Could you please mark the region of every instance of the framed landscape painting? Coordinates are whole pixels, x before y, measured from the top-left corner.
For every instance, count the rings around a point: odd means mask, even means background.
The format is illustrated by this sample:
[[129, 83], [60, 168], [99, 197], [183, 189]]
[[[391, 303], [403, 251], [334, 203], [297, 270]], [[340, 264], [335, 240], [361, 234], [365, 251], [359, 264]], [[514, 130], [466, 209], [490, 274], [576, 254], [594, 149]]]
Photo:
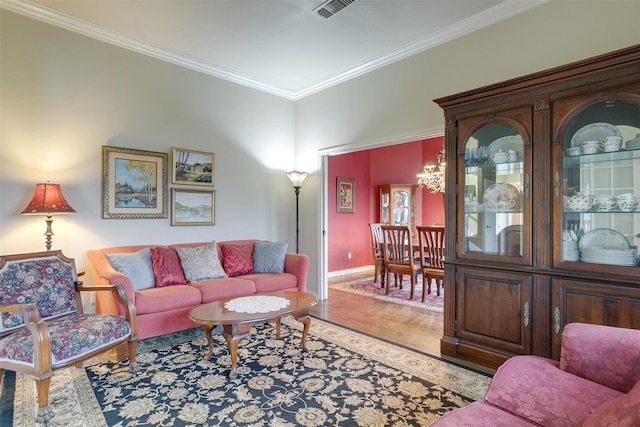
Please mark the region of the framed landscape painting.
[[355, 180], [341, 177], [337, 177], [337, 213], [355, 213]]
[[168, 155], [164, 153], [114, 147], [102, 146], [102, 169], [103, 175], [102, 198], [103, 209], [102, 216], [105, 219], [162, 218], [167, 218], [167, 179]]
[[215, 225], [215, 191], [178, 189], [172, 188], [172, 203], [171, 226], [194, 225]]
[[172, 184], [187, 185], [210, 186], [214, 186], [215, 153], [172, 147]]

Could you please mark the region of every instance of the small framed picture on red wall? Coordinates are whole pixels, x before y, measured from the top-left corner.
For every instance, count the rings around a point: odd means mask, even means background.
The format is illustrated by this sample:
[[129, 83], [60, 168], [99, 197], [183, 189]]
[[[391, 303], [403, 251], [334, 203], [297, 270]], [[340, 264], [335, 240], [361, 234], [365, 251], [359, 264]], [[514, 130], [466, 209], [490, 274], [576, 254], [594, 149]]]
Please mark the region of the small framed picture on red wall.
[[337, 213], [355, 213], [355, 180], [353, 179], [341, 177], [337, 177], [337, 202], [336, 209]]

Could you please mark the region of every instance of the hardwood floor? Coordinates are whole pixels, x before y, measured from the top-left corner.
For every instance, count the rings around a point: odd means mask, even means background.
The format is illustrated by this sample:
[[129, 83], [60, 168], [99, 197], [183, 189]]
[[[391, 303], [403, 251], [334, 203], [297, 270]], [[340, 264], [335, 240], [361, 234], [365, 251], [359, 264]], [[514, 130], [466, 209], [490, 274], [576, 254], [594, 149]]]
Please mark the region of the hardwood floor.
[[[327, 300], [321, 301], [309, 310], [311, 316], [344, 326], [397, 344], [440, 357], [440, 340], [443, 334], [443, 314], [429, 312], [382, 301], [367, 297], [330, 289]], [[361, 274], [337, 276], [329, 279], [329, 285], [362, 277], [372, 274]]]

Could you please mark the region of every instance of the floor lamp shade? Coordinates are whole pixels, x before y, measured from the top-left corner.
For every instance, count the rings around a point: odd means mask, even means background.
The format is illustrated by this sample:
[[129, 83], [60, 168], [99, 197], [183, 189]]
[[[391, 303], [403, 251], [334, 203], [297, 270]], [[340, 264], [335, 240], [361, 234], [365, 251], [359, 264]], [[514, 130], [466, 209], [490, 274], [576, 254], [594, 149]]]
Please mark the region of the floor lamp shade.
[[296, 253], [299, 253], [299, 197], [300, 189], [304, 180], [308, 176], [307, 172], [292, 171], [285, 174], [290, 180], [293, 186], [295, 192], [296, 198], [296, 243], [295, 247], [296, 249]]
[[46, 215], [47, 229], [45, 233], [46, 239], [46, 246], [47, 250], [51, 250], [52, 243], [51, 238], [53, 234], [51, 227], [53, 221], [52, 214], [70, 214], [76, 212], [68, 203], [62, 194], [59, 184], [55, 184], [48, 182], [36, 184], [36, 189], [31, 201], [21, 213], [24, 215], [35, 215], [42, 214]]

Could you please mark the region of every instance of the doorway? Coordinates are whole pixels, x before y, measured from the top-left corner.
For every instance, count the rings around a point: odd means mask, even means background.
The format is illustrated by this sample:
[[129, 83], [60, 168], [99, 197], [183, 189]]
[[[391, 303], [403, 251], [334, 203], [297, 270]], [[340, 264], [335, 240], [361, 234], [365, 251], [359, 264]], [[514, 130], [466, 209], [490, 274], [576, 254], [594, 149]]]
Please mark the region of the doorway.
[[[427, 159], [435, 159], [435, 154], [442, 148], [443, 130], [439, 130], [418, 135], [407, 136], [393, 140], [379, 141], [357, 144], [352, 144], [324, 149], [319, 151], [321, 168], [319, 172], [320, 200], [319, 237], [320, 235], [318, 282], [318, 296], [320, 300], [328, 299], [329, 267], [329, 252], [330, 248], [329, 239], [329, 229], [336, 218], [330, 210], [330, 206], [335, 210], [335, 195], [329, 189], [336, 189], [330, 182], [336, 179], [336, 175], [329, 172], [329, 157], [358, 152], [385, 148], [388, 149], [401, 144], [415, 143], [419, 141], [423, 142], [427, 148], [422, 150], [421, 157], [416, 164], [421, 166], [411, 168], [410, 174], [405, 179], [416, 180], [415, 175]], [[356, 181], [356, 191], [371, 191], [371, 185], [379, 185], [381, 182], [365, 180], [359, 188]], [[364, 207], [370, 212], [368, 222], [376, 222], [377, 211], [371, 212], [372, 206], [377, 206], [377, 201]], [[399, 167], [397, 164], [388, 164], [389, 168]], [[369, 223], [364, 223], [365, 228]]]

